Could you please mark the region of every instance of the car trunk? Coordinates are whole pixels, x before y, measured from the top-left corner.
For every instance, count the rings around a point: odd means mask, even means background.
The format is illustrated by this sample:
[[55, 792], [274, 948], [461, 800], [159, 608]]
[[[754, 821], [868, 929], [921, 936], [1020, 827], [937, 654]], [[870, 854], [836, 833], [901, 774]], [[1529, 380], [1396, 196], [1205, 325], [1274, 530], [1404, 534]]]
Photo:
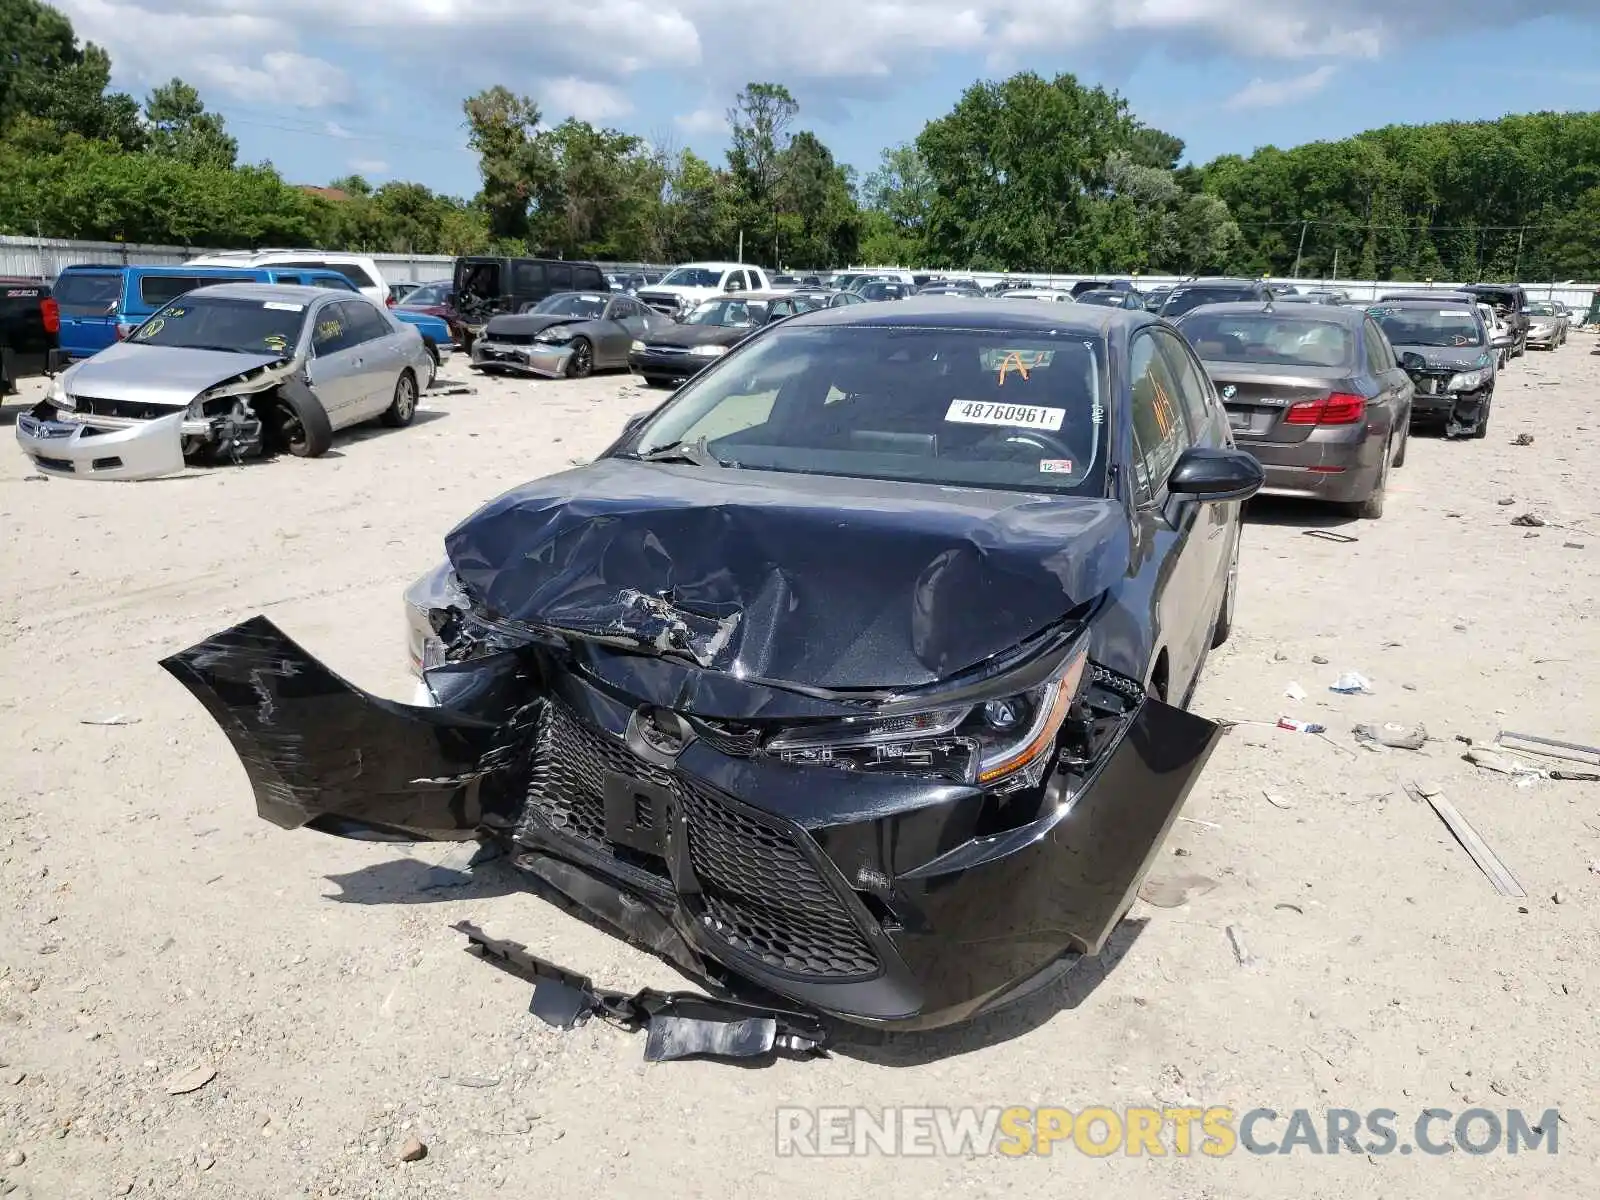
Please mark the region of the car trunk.
[[1255, 442], [1291, 444], [1305, 441], [1317, 424], [1287, 423], [1286, 416], [1295, 405], [1325, 400], [1333, 394], [1355, 390], [1343, 368], [1287, 367], [1276, 365], [1207, 361], [1204, 365], [1214, 381], [1225, 408], [1236, 441], [1242, 446]]

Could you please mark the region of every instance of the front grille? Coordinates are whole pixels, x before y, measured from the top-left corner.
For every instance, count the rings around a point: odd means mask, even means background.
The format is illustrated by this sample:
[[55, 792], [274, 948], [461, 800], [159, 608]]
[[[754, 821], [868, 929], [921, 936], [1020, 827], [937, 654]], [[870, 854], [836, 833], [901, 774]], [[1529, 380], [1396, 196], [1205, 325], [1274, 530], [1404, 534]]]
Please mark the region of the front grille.
[[171, 415], [180, 410], [179, 406], [154, 404], [96, 397], [73, 395], [74, 411], [80, 414], [139, 420], [151, 420]]
[[703, 784], [687, 781], [638, 757], [618, 738], [589, 727], [568, 707], [554, 700], [547, 703], [535, 735], [534, 764], [527, 790], [529, 821], [607, 852], [604, 777], [608, 770], [672, 790], [687, 820], [689, 860], [703, 892], [691, 902], [695, 917], [718, 939], [772, 968], [790, 974], [839, 980], [871, 976], [879, 971], [879, 962], [861, 929], [800, 842], [804, 834]]
[[688, 352], [686, 347], [657, 344], [647, 344], [645, 349], [648, 353], [665, 356], [685, 356]]
[[483, 335], [486, 342], [509, 345], [529, 345], [534, 343], [535, 335], [531, 333], [521, 333], [487, 332]]

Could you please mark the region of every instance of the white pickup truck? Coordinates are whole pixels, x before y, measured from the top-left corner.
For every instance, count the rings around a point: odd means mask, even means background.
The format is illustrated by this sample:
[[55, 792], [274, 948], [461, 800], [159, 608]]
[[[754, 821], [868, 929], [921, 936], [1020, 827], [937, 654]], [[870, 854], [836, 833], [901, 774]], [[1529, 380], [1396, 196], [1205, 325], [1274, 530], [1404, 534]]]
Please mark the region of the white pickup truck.
[[680, 265], [667, 274], [660, 282], [640, 289], [636, 294], [638, 299], [652, 309], [675, 319], [681, 319], [703, 301], [723, 294], [768, 290], [770, 283], [763, 268], [734, 263], [703, 262]]

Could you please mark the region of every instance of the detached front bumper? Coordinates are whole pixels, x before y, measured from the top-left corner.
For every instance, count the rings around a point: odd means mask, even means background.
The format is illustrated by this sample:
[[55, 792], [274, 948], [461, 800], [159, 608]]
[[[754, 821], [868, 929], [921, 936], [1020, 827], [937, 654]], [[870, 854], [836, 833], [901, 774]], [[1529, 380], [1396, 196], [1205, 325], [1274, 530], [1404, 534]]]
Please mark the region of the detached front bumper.
[[16, 419], [16, 440], [41, 474], [107, 481], [126, 481], [156, 478], [183, 470], [185, 437], [210, 434], [209, 420], [190, 421], [183, 410], [149, 420], [117, 418], [81, 417], [44, 401]]
[[783, 763], [709, 730], [689, 742], [668, 768], [640, 757], [627, 736], [637, 708], [567, 670], [530, 666], [528, 653], [504, 651], [426, 672], [440, 707], [413, 707], [373, 697], [334, 675], [259, 616], [170, 658], [161, 664], [209, 709], [244, 763], [262, 817], [284, 828], [308, 827], [346, 837], [398, 841], [498, 839], [538, 893], [594, 918], [701, 979], [713, 991], [887, 1028], [927, 1028], [965, 1020], [1101, 948], [1127, 908], [1220, 733], [1215, 724], [1148, 698], [1132, 701], [1116, 739], [1069, 792], [1065, 766], [1050, 772], [1038, 813], [1024, 825], [988, 833], [992, 797], [979, 787], [923, 778]]
[[503, 370], [544, 377], [559, 377], [565, 375], [572, 355], [571, 345], [555, 344], [512, 344], [488, 341], [480, 338], [473, 343], [471, 351], [471, 367], [481, 370]]

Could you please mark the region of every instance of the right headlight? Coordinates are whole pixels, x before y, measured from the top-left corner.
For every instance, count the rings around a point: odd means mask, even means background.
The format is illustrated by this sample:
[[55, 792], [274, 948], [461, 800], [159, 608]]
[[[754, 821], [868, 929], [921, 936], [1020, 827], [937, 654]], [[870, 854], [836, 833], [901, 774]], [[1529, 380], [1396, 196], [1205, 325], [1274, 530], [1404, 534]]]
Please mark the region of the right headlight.
[[646, 348], [646, 344], [642, 341], [638, 340], [634, 340], [631, 345], [631, 350], [634, 352], [643, 352]]
[[1088, 665], [1087, 649], [1078, 649], [1048, 683], [1017, 694], [981, 703], [942, 707], [886, 718], [849, 719], [785, 732], [767, 742], [766, 751], [789, 763], [828, 766], [851, 771], [929, 775], [982, 786], [998, 794], [1037, 784], [1053, 758], [1057, 740], [1082, 685]]
[[1473, 391], [1483, 386], [1490, 378], [1492, 374], [1492, 369], [1487, 367], [1476, 370], [1458, 373], [1452, 376], [1447, 384], [1446, 391]]
[[59, 409], [75, 410], [75, 402], [66, 390], [63, 376], [58, 375], [52, 380], [46, 397], [47, 401]]

